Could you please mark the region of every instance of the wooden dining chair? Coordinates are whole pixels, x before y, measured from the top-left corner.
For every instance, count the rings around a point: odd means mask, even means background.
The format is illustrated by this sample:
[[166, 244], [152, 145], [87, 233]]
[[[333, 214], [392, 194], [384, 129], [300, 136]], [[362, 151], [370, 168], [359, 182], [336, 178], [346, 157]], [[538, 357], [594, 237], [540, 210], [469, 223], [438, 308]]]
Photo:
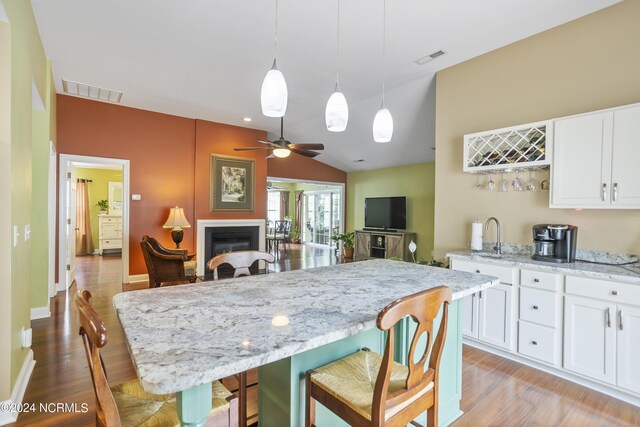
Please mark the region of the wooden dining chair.
[[[312, 427], [315, 422], [315, 406], [318, 401], [351, 426], [405, 426], [410, 423], [417, 425], [413, 420], [428, 409], [427, 426], [434, 427], [438, 426], [438, 382], [439, 368], [447, 330], [448, 306], [452, 298], [451, 290], [447, 287], [440, 286], [401, 299], [390, 304], [379, 313], [376, 323], [379, 329], [388, 333], [384, 355], [365, 349], [306, 373], [306, 402], [305, 427]], [[407, 366], [394, 361], [394, 348], [395, 342], [394, 325], [406, 316], [410, 316], [418, 324], [410, 345]], [[426, 347], [419, 359], [415, 358], [418, 341], [427, 333]], [[437, 335], [433, 336], [433, 322], [443, 307], [441, 323]]]
[[[91, 305], [91, 293], [86, 290], [80, 290], [75, 297], [80, 326], [79, 331], [83, 341], [96, 397], [96, 425], [102, 427], [137, 426], [141, 425], [158, 427], [162, 426], [173, 427], [181, 426], [177, 414], [175, 394], [156, 395], [145, 392], [137, 379], [113, 386], [109, 385], [103, 360], [99, 350], [107, 344], [107, 328]], [[219, 382], [212, 382], [212, 407], [207, 420], [207, 427], [237, 427], [238, 417], [238, 400]]]
[[[213, 272], [213, 279], [218, 281], [218, 267], [224, 264], [228, 264], [234, 268], [234, 278], [242, 276], [251, 276], [250, 268], [254, 263], [262, 260], [271, 264], [276, 260], [272, 254], [259, 251], [236, 251], [218, 255], [208, 261], [207, 268]], [[239, 427], [246, 427], [247, 423], [247, 388], [256, 384], [248, 384], [246, 371], [244, 371], [234, 376], [238, 382], [239, 417]], [[268, 272], [268, 265], [265, 271]]]

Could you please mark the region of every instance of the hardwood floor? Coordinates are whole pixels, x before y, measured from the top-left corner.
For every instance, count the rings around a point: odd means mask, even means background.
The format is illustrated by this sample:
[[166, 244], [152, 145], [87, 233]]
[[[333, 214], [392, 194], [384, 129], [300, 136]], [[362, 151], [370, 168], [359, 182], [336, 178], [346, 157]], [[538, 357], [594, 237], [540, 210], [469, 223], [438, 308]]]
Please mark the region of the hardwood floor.
[[[111, 303], [112, 296], [123, 291], [121, 283], [121, 261], [118, 255], [77, 257], [77, 283], [67, 292], [60, 292], [51, 302], [51, 318], [32, 321], [34, 358], [37, 362], [26, 392], [24, 403], [68, 403], [87, 404], [88, 412], [22, 413], [14, 426], [87, 426], [95, 424], [94, 411], [95, 400], [85, 355], [79, 335], [75, 307], [71, 298], [79, 288], [92, 291], [94, 307], [108, 327], [109, 341], [103, 353], [110, 383], [116, 384], [136, 377], [118, 320]], [[640, 409], [602, 394], [542, 372], [470, 347], [465, 347], [463, 355], [463, 391], [462, 408], [465, 413], [454, 426], [549, 426], [553, 425], [574, 426], [627, 426], [640, 425]], [[307, 245], [293, 245], [286, 255], [281, 251], [278, 262], [271, 267], [274, 272], [335, 264], [342, 261], [326, 248]], [[146, 288], [148, 283], [127, 284], [125, 291]]]

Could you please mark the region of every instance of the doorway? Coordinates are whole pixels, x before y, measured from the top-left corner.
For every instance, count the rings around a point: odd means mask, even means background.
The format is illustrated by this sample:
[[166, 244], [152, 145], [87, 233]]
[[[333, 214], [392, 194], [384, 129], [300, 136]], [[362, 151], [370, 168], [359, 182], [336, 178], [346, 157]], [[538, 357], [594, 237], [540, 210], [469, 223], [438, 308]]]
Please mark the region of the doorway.
[[94, 269], [101, 274], [109, 274], [117, 271], [123, 283], [127, 283], [129, 274], [129, 174], [129, 160], [60, 154], [59, 194], [59, 259], [58, 290], [66, 290], [74, 283], [78, 262], [85, 269]]

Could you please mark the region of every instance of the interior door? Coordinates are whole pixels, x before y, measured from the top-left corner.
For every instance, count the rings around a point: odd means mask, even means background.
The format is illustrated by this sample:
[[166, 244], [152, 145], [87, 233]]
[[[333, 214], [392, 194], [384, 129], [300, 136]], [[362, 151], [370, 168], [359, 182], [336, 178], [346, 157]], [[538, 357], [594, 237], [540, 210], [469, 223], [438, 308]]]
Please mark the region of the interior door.
[[68, 289], [75, 279], [76, 234], [77, 229], [76, 220], [76, 203], [77, 173], [75, 165], [69, 162], [67, 169], [68, 174], [67, 185], [67, 205], [66, 236], [67, 248], [66, 255], [67, 263], [66, 286]]
[[509, 350], [511, 345], [511, 338], [512, 286], [503, 284], [498, 285], [479, 292], [479, 322], [478, 339], [492, 345]]
[[640, 395], [640, 365], [638, 362], [638, 354], [640, 354], [640, 308], [623, 305], [619, 305], [618, 308], [616, 323], [618, 328], [617, 341], [617, 386]]
[[640, 167], [638, 167], [638, 159], [640, 159], [640, 106], [619, 109], [614, 112], [613, 137], [611, 193], [611, 207], [640, 208]]

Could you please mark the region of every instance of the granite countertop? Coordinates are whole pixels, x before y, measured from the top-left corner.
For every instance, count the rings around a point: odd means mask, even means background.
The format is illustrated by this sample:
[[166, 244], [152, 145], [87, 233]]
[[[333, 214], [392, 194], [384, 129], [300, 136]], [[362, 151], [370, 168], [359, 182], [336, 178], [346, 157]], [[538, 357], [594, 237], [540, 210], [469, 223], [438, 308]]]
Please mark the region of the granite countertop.
[[[640, 264], [637, 263], [629, 265], [620, 266], [596, 264], [592, 262], [586, 262], [562, 263], [556, 264], [532, 259], [530, 255], [526, 255], [521, 253], [510, 253], [504, 254], [498, 257], [489, 252], [452, 251], [445, 255], [452, 258], [462, 258], [476, 261], [501, 265], [561, 273], [607, 280], [612, 280], [635, 284], [640, 284]], [[624, 259], [619, 256], [613, 255], [602, 254], [590, 258], [604, 262], [619, 263], [624, 263], [630, 259]]]
[[[397, 261], [383, 260], [370, 260], [360, 262], [232, 279], [121, 293], [114, 296], [113, 303], [125, 332], [129, 349], [143, 388], [148, 392], [159, 394], [177, 392], [294, 355], [376, 327], [375, 322], [380, 310], [399, 298], [440, 285], [450, 286], [455, 300], [498, 284], [498, 278]], [[283, 326], [273, 326], [278, 323], [288, 323]]]

